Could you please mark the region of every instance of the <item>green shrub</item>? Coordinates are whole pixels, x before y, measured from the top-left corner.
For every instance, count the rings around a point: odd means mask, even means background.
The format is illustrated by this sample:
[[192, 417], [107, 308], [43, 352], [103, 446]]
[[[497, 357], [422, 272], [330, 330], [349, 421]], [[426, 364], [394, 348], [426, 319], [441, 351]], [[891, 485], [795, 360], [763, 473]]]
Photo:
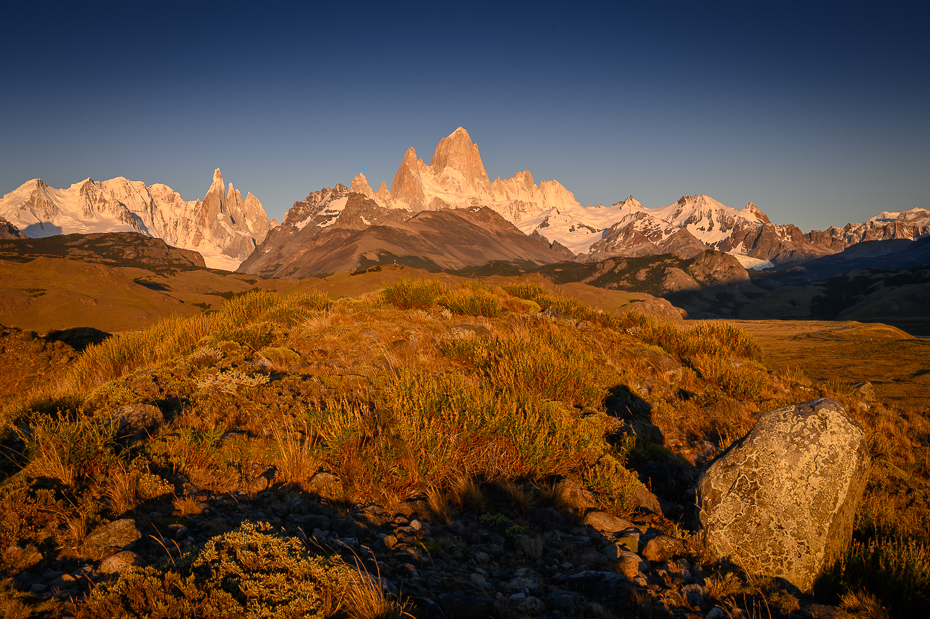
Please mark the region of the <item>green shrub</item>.
[[357, 581], [357, 573], [338, 558], [311, 553], [296, 539], [264, 530], [257, 525], [245, 522], [237, 530], [212, 538], [198, 551], [185, 556], [177, 562], [161, 568], [148, 567], [123, 574], [115, 583], [95, 587], [85, 605], [75, 605], [74, 614], [81, 619], [105, 617], [237, 619], [244, 618], [330, 618], [339, 612], [346, 592]]
[[636, 505], [634, 498], [637, 490], [644, 487], [636, 475], [625, 468], [620, 460], [610, 455], [605, 455], [592, 467], [585, 472], [584, 479], [587, 486], [597, 492], [599, 502], [607, 510], [625, 514], [631, 512]]

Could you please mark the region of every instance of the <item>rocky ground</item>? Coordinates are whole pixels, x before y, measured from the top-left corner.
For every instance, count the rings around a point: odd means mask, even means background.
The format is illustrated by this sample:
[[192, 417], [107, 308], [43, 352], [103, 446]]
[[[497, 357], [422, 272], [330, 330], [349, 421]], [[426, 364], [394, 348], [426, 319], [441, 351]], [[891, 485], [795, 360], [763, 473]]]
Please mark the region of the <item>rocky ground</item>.
[[[305, 540], [308, 545], [342, 555], [351, 565], [360, 562], [374, 579], [379, 577], [384, 589], [406, 601], [409, 614], [422, 618], [527, 617], [746, 617], [736, 606], [764, 611], [774, 617], [848, 617], [840, 608], [819, 605], [784, 582], [757, 580], [755, 591], [739, 587], [720, 566], [703, 564], [661, 517], [643, 513], [629, 521], [603, 512], [544, 506], [529, 506], [522, 516], [511, 509], [462, 512], [445, 520], [433, 512], [424, 500], [409, 501], [394, 511], [377, 505], [343, 506], [312, 495], [269, 489], [253, 494], [229, 494], [211, 498], [190, 486], [182, 501], [186, 514], [165, 503], [140, 518], [118, 520], [94, 529], [68, 559], [47, 561], [39, 548], [6, 548], [5, 556], [22, 569], [7, 584], [41, 597], [81, 601], [96, 584], [115, 580], [119, 573], [136, 565], [167, 564], [219, 533], [231, 530], [248, 520]], [[323, 473], [315, 480], [323, 492], [337, 480]], [[583, 492], [573, 488], [567, 494], [584, 504]]]

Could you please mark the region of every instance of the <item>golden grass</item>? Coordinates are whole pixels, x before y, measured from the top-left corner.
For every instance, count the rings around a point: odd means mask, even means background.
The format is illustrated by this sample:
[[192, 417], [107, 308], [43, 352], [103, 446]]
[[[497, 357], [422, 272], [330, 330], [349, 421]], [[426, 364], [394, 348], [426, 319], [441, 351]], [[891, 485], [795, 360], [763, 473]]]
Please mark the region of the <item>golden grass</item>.
[[[603, 509], [626, 514], [641, 484], [627, 466], [627, 458], [675, 458], [671, 450], [690, 441], [709, 441], [721, 450], [751, 427], [754, 413], [821, 396], [835, 397], [851, 408], [860, 400], [845, 383], [818, 384], [796, 370], [769, 373], [756, 340], [728, 323], [708, 322], [682, 327], [640, 314], [615, 315], [594, 310], [530, 284], [450, 287], [430, 279], [398, 282], [376, 295], [332, 302], [322, 295], [283, 296], [257, 291], [233, 298], [218, 312], [169, 321], [89, 347], [65, 378], [67, 398], [53, 390], [39, 394], [6, 418], [6, 430], [22, 422], [24, 488], [41, 476], [59, 481], [77, 505], [58, 505], [52, 493], [9, 491], [0, 510], [12, 516], [0, 529], [0, 543], [49, 539], [48, 531], [74, 526], [71, 544], [82, 536], [80, 515], [93, 497], [107, 496], [112, 512], [129, 510], [164, 491], [182, 476], [201, 489], [220, 493], [240, 490], [246, 464], [259, 460], [276, 469], [275, 483], [304, 486], [317, 471], [334, 474], [345, 502], [379, 501], [386, 505], [424, 494], [435, 515], [451, 523], [460, 512], [486, 513], [490, 494], [523, 516], [535, 504], [566, 506], [564, 479], [590, 490]], [[871, 401], [868, 409], [853, 408], [867, 429], [876, 466], [856, 525], [861, 544], [877, 539], [916, 560], [884, 567], [885, 556], [864, 545], [856, 561], [910, 583], [908, 591], [917, 591], [926, 557], [901, 541], [926, 535], [930, 511], [923, 502], [930, 477], [927, 417], [914, 411], [901, 415]], [[174, 402], [163, 429], [131, 446], [139, 461], [122, 461], [107, 422], [115, 408], [130, 402]], [[639, 419], [658, 426], [677, 443], [651, 447], [618, 439], [607, 401]], [[492, 335], [455, 340], [448, 333], [460, 314], [490, 327]], [[644, 348], [665, 352], [684, 366], [672, 373], [657, 372], [643, 360]], [[723, 603], [737, 593], [723, 575], [711, 577], [708, 594]], [[143, 588], [184, 581], [177, 575], [151, 572], [136, 583]], [[196, 496], [174, 499], [176, 513], [197, 515], [202, 507]], [[855, 571], [848, 567], [834, 579], [852, 591]], [[38, 526], [15, 514], [17, 504], [23, 514], [46, 514]], [[550, 307], [559, 311], [563, 320], [533, 315]], [[872, 581], [854, 590], [879, 591]]]

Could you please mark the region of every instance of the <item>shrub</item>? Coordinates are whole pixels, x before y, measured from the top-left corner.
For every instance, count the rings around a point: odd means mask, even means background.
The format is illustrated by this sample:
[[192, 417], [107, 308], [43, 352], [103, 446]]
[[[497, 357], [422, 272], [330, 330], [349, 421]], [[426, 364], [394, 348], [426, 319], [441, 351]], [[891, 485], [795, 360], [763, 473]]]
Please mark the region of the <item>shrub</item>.
[[124, 573], [114, 584], [104, 584], [94, 589], [85, 605], [76, 605], [74, 611], [78, 618], [115, 617], [208, 618], [311, 617], [331, 617], [339, 611], [346, 592], [357, 581], [357, 573], [336, 557], [312, 554], [297, 540], [246, 522], [237, 530], [212, 538], [199, 551], [185, 556], [175, 566], [159, 568], [149, 567]]
[[587, 485], [598, 493], [599, 502], [605, 509], [624, 514], [630, 513], [636, 505], [634, 499], [636, 491], [643, 486], [634, 473], [628, 471], [616, 457], [609, 455], [605, 455], [592, 467], [585, 472], [584, 478]]
[[474, 286], [461, 286], [455, 289], [448, 291], [437, 299], [438, 303], [449, 310], [454, 314], [462, 315], [481, 316], [488, 318], [498, 317], [503, 312], [503, 306], [498, 296], [487, 290]]
[[915, 540], [905, 540], [901, 538], [877, 536], [866, 541], [856, 541], [839, 561], [826, 571], [826, 578], [831, 588], [840, 594], [865, 589], [877, 595], [889, 608], [894, 616], [919, 616], [926, 611], [926, 603], [930, 596], [930, 547]]
[[446, 287], [437, 280], [422, 280], [404, 279], [386, 287], [382, 292], [385, 302], [404, 310], [429, 310], [435, 305], [440, 296], [446, 292]]

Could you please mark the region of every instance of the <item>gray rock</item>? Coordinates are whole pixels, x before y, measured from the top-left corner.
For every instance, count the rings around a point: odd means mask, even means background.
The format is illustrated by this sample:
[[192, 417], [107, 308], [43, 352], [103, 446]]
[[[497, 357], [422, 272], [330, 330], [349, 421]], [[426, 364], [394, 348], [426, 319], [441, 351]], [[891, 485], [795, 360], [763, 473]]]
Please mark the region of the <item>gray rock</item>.
[[669, 373], [681, 368], [681, 364], [676, 360], [667, 355], [651, 349], [646, 348], [641, 351], [640, 356], [651, 366], [661, 373]]
[[313, 476], [309, 484], [310, 489], [325, 498], [337, 498], [343, 495], [343, 487], [341, 481], [337, 476], [330, 473], [320, 472]]
[[680, 540], [664, 535], [660, 535], [647, 542], [643, 550], [643, 557], [647, 560], [653, 562], [661, 562], [666, 561], [685, 553], [685, 548], [684, 543]]
[[585, 524], [594, 528], [606, 534], [615, 534], [631, 528], [636, 528], [634, 524], [624, 519], [612, 515], [605, 512], [595, 511], [587, 514], [584, 520]]
[[164, 418], [160, 408], [150, 404], [136, 403], [122, 406], [116, 411], [115, 419], [118, 424], [117, 438], [124, 438], [139, 439], [151, 434], [164, 423]]
[[617, 573], [593, 571], [585, 571], [569, 576], [564, 583], [565, 588], [583, 595], [591, 600], [609, 605], [624, 606], [628, 604], [634, 586], [627, 577]]
[[512, 591], [518, 592], [524, 590], [541, 590], [542, 586], [542, 576], [537, 572], [527, 568], [520, 568], [514, 573], [514, 577], [506, 584], [506, 589]]
[[616, 560], [617, 570], [631, 580], [635, 579], [637, 575], [648, 573], [649, 569], [649, 564], [638, 555], [631, 552], [621, 552]]
[[858, 395], [861, 398], [867, 400], [872, 400], [875, 396], [874, 388], [871, 382], [863, 382], [854, 386], [852, 390], [854, 394]]
[[532, 537], [525, 535], [517, 535], [516, 540], [517, 545], [530, 559], [541, 559], [543, 555], [543, 542], [541, 538], [537, 537]]
[[697, 493], [700, 522], [709, 555], [729, 559], [751, 573], [782, 577], [803, 590], [809, 590], [825, 565], [829, 564], [846, 549], [851, 539], [854, 514], [863, 493], [869, 472], [869, 459], [864, 430], [838, 402], [821, 399], [771, 411], [761, 416], [749, 434], [729, 448], [699, 479]]
[[32, 545], [24, 547], [14, 545], [7, 548], [5, 554], [6, 560], [10, 562], [11, 566], [17, 570], [25, 570], [33, 567], [43, 561], [44, 557], [37, 547]]
[[100, 565], [99, 571], [104, 574], [120, 574], [135, 568], [144, 566], [145, 562], [140, 556], [131, 551], [123, 551], [115, 554], [102, 561]]
[[453, 339], [465, 339], [477, 337], [488, 337], [491, 335], [491, 331], [487, 328], [483, 326], [467, 323], [463, 323], [454, 326], [450, 329], [450, 333]]
[[123, 548], [141, 538], [141, 534], [132, 519], [121, 519], [98, 527], [85, 538], [84, 545], [88, 555], [92, 558], [102, 558], [107, 552], [108, 547]]
[[584, 596], [577, 592], [558, 589], [550, 593], [546, 598], [546, 603], [552, 610], [556, 610], [569, 617], [581, 617], [584, 611], [584, 606], [585, 600]]

